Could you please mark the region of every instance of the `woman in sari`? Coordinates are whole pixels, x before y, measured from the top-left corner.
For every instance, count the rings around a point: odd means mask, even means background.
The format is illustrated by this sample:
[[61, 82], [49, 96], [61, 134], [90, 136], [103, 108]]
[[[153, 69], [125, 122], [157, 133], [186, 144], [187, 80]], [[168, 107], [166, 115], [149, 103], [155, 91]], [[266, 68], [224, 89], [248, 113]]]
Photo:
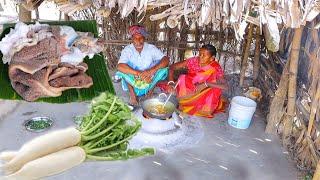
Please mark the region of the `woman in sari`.
[[187, 74], [180, 75], [177, 82], [176, 94], [179, 101], [179, 109], [187, 114], [211, 118], [213, 117], [214, 113], [224, 111], [224, 106], [226, 101], [221, 97], [223, 89], [227, 89], [227, 87], [223, 75], [223, 71], [218, 62], [215, 61], [216, 49], [213, 45], [205, 45], [200, 48], [199, 57], [193, 57], [185, 60], [181, 62], [176, 63], [170, 66], [169, 75], [169, 81], [173, 81], [173, 75], [175, 70], [183, 68], [187, 68]]

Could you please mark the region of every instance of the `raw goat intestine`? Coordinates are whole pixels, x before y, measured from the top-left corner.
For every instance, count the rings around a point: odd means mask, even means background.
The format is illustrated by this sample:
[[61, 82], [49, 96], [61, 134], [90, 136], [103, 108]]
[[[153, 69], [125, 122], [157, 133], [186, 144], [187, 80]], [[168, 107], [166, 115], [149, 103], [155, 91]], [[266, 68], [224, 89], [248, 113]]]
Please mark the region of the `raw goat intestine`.
[[[61, 95], [64, 90], [76, 88], [89, 88], [93, 83], [92, 78], [88, 76], [85, 72], [88, 68], [86, 64], [82, 62], [85, 55], [92, 57], [92, 53], [102, 51], [98, 47], [97, 40], [91, 37], [85, 36], [81, 33], [77, 34], [73, 28], [66, 26], [54, 26], [44, 25], [37, 23], [34, 25], [27, 25], [23, 23], [17, 23], [15, 27], [0, 43], [2, 47], [7, 45], [10, 49], [1, 48], [2, 53], [9, 59], [3, 59], [3, 62], [9, 64], [8, 71], [9, 79], [14, 90], [25, 100], [30, 101], [34, 101], [42, 97], [56, 97]], [[65, 58], [66, 62], [61, 60], [66, 56], [70, 57], [78, 55], [76, 60], [73, 58]]]
[[33, 25], [27, 25], [21, 22], [18, 22], [15, 26], [15, 28], [10, 30], [9, 34], [6, 35], [0, 42], [0, 51], [2, 52], [3, 56], [2, 60], [4, 64], [8, 63], [9, 64], [14, 54], [19, 51], [24, 47], [27, 46], [31, 46], [36, 44], [40, 41], [48, 37], [51, 37], [52, 35], [53, 34], [46, 31], [41, 30], [46, 29], [50, 26], [43, 24], [41, 24], [37, 23]]
[[[32, 46], [36, 45], [39, 42], [47, 38], [49, 38], [53, 35], [50, 29], [51, 27], [46, 24], [41, 24], [37, 23], [33, 25], [27, 25], [21, 22], [20, 22], [15, 25], [15, 28], [11, 29], [9, 34], [6, 35], [0, 42], [0, 51], [2, 52], [3, 56], [2, 60], [4, 64], [10, 63], [14, 55], [25, 47]], [[66, 26], [59, 26], [59, 35], [64, 43], [62, 48], [64, 51], [61, 56], [62, 62], [66, 62], [75, 65], [80, 64], [85, 56], [89, 56], [89, 58], [92, 58], [94, 54], [99, 53], [103, 50], [103, 46], [98, 43], [98, 39], [92, 37], [87, 34], [89, 33], [76, 32], [72, 27]]]

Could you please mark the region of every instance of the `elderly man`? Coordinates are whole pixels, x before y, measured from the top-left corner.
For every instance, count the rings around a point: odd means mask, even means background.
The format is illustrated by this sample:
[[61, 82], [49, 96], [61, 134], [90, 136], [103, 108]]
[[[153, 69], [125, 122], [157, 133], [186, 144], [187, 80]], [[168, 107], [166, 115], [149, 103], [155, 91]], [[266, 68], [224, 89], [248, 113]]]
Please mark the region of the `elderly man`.
[[162, 53], [158, 48], [153, 45], [146, 43], [145, 39], [148, 34], [143, 26], [138, 25], [134, 25], [129, 27], [129, 33], [132, 40], [132, 44], [128, 45], [122, 50], [119, 62], [118, 63], [118, 72], [115, 74], [121, 78], [122, 78], [122, 87], [125, 91], [129, 90], [130, 96], [130, 102], [133, 106], [138, 104], [137, 97], [148, 95], [148, 96], [152, 95], [153, 90], [156, 84], [160, 81], [165, 79], [168, 74], [168, 70], [169, 58]]

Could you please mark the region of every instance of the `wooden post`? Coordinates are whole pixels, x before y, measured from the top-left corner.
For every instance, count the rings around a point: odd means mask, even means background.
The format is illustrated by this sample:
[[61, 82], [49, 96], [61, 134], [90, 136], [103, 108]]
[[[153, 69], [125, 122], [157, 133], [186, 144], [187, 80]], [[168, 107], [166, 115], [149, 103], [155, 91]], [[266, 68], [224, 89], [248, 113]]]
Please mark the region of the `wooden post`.
[[19, 21], [24, 22], [30, 22], [31, 20], [31, 11], [26, 10], [21, 3], [19, 6]]
[[[183, 19], [180, 23], [181, 27], [182, 27], [180, 31], [180, 41], [187, 41], [188, 39], [188, 33], [189, 29], [188, 29], [185, 21]], [[180, 54], [179, 52], [178, 56], [181, 62], [182, 61], [183, 61], [185, 57], [185, 51], [180, 51]], [[184, 48], [188, 47], [187, 46], [187, 43], [182, 43], [184, 44], [180, 44], [177, 46]]]
[[247, 40], [244, 53], [243, 59], [241, 64], [240, 81], [240, 87], [243, 87], [243, 85], [245, 77], [245, 73], [247, 66], [248, 63], [247, 63], [250, 52], [251, 40], [252, 40], [253, 28], [253, 24], [250, 23], [248, 29], [248, 33]]
[[259, 63], [260, 59], [260, 47], [261, 41], [260, 32], [260, 28], [258, 25], [256, 28], [256, 35], [255, 52], [254, 57], [253, 74], [253, 80], [255, 81], [257, 78], [259, 73], [260, 61]]
[[[223, 46], [226, 40], [226, 39], [223, 38], [224, 34], [223, 27], [223, 21], [221, 21], [220, 24], [220, 32], [218, 33], [219, 47], [218, 51], [219, 53], [219, 57], [217, 58], [219, 62], [220, 66], [222, 61], [221, 54], [220, 52], [224, 51], [223, 50]], [[225, 66], [225, 62], [223, 60], [223, 62]], [[225, 70], [224, 68], [223, 70]]]
[[71, 18], [67, 15], [69, 14], [64, 14], [64, 19], [65, 21], [69, 21], [70, 19]]
[[35, 10], [36, 20], [39, 20], [39, 13], [38, 6]]
[[289, 143], [288, 140], [288, 136], [291, 134], [292, 130], [293, 122], [293, 118], [295, 114], [296, 92], [297, 79], [298, 63], [299, 59], [300, 47], [301, 38], [303, 30], [303, 25], [302, 27], [296, 28], [294, 34], [292, 42], [292, 46], [289, 58], [290, 58], [289, 73], [288, 97], [288, 101], [286, 117], [284, 122], [283, 143], [285, 145]]
[[320, 180], [320, 161], [318, 161], [315, 173], [314, 172], [313, 179], [311, 180]]

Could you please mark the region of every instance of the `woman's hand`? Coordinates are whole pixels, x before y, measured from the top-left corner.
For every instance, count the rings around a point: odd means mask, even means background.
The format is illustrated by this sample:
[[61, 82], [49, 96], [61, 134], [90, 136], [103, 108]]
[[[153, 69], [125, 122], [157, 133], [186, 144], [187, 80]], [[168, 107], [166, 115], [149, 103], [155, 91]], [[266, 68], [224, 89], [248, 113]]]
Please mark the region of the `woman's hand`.
[[228, 90], [228, 88], [226, 80], [223, 78], [221, 79], [219, 79], [215, 82], [207, 82], [207, 85], [208, 87], [219, 88], [223, 90]]
[[176, 94], [176, 90], [173, 86], [169, 85], [168, 86], [168, 93]]
[[183, 61], [175, 63], [169, 66], [169, 72], [168, 77], [169, 81], [173, 81], [174, 79], [174, 71], [179, 69], [186, 68], [187, 68], [187, 61], [183, 60]]

